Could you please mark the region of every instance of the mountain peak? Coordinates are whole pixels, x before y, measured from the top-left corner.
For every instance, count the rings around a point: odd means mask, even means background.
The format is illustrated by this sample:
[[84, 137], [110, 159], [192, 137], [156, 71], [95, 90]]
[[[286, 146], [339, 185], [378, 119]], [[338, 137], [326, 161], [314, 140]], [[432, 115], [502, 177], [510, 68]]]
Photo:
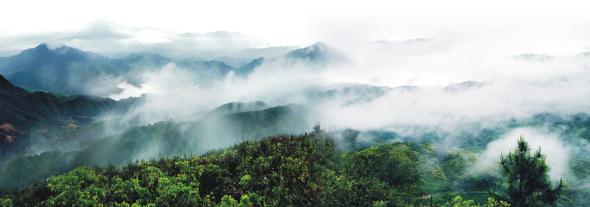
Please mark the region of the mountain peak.
[[336, 48], [330, 46], [322, 42], [318, 42], [314, 44], [307, 47], [302, 48], [294, 50], [286, 54], [286, 57], [291, 58], [303, 59], [318, 62], [328, 63], [329, 62], [337, 63], [348, 62], [346, 57], [343, 52]]
[[40, 44], [34, 48], [23, 51], [28, 53], [31, 54], [39, 55], [44, 54], [48, 52], [55, 54], [81, 54], [84, 52], [78, 49], [64, 45], [61, 45], [56, 47], [48, 46], [49, 45], [45, 43], [41, 43], [43, 44]]
[[49, 49], [46, 43], [42, 43], [40, 44], [33, 49], [35, 50], [47, 50]]
[[50, 50], [47, 44], [43, 43], [36, 46], [36, 47], [25, 50], [22, 52], [21, 53], [21, 54], [24, 53], [26, 54], [37, 55], [43, 54], [49, 51]]
[[318, 42], [309, 47], [307, 48], [314, 48], [312, 49], [322, 51], [324, 50], [328, 47], [330, 46], [328, 46], [322, 42]]
[[300, 49], [302, 49], [306, 51], [304, 52], [311, 53], [317, 53], [326, 52], [330, 52], [330, 50], [338, 50], [322, 42], [318, 42], [314, 44]]

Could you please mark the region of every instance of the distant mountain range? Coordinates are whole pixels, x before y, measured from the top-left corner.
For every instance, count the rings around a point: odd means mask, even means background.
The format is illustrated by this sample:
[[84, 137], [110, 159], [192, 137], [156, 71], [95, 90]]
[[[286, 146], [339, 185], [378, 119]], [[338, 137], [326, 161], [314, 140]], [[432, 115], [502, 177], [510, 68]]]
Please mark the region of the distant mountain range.
[[175, 60], [153, 53], [134, 53], [119, 59], [110, 58], [91, 52], [84, 51], [64, 45], [58, 48], [49, 48], [45, 43], [34, 48], [28, 49], [15, 56], [0, 58], [0, 74], [14, 84], [29, 91], [41, 91], [58, 93], [67, 95], [84, 94], [103, 96], [119, 92], [118, 84], [125, 81], [139, 87], [144, 81], [141, 74], [148, 72], [158, 71], [168, 64], [175, 63], [178, 68], [195, 72], [199, 76], [195, 80], [198, 84], [205, 85], [210, 82], [225, 77], [230, 71], [234, 71], [237, 76], [246, 76], [264, 63], [282, 60], [286, 60], [287, 65], [295, 61], [304, 61], [320, 67], [337, 62], [347, 62], [343, 54], [336, 49], [321, 43], [317, 43], [308, 47], [294, 50], [284, 55], [272, 58], [262, 58], [254, 59], [249, 62], [239, 62], [238, 58], [220, 57], [215, 60], [205, 60], [197, 58], [181, 60]]
[[367, 103], [384, 96], [388, 93], [393, 91], [398, 92], [415, 92], [420, 90], [420, 88], [416, 86], [405, 86], [407, 85], [392, 88], [385, 86], [376, 86], [365, 84], [347, 84], [345, 85], [332, 87], [333, 89], [326, 90], [316, 89], [310, 90], [306, 93], [306, 97], [313, 103], [318, 104], [325, 101], [334, 100], [339, 100], [343, 107], [344, 106]]

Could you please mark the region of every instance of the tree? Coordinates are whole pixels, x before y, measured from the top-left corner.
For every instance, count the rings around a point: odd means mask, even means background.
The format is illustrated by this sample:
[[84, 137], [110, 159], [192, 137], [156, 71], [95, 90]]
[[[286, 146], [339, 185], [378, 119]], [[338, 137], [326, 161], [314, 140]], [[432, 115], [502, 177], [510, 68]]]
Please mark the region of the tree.
[[358, 136], [360, 133], [359, 131], [351, 129], [347, 129], [343, 132], [343, 136], [342, 134], [344, 141], [348, 142], [352, 148], [356, 147], [357, 142], [358, 138]]
[[559, 184], [556, 188], [552, 188], [551, 181], [547, 174], [550, 169], [545, 162], [545, 156], [541, 154], [541, 148], [532, 155], [528, 144], [521, 135], [514, 153], [509, 152], [506, 160], [502, 154], [501, 157], [502, 174], [507, 179], [503, 186], [503, 193], [497, 193], [490, 189], [490, 195], [498, 200], [506, 201], [512, 205], [517, 207], [530, 206], [543, 206], [546, 204], [554, 204], [561, 194], [563, 186], [563, 178], [561, 178]]

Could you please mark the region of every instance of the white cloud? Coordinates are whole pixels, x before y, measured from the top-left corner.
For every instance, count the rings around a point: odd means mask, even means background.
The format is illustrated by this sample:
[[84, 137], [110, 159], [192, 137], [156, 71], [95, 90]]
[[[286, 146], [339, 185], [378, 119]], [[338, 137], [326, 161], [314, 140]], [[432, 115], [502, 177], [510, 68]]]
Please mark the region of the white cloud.
[[567, 145], [558, 139], [558, 135], [554, 133], [550, 133], [531, 128], [516, 128], [502, 136], [501, 138], [488, 144], [487, 148], [481, 155], [474, 169], [480, 171], [489, 170], [491, 165], [499, 165], [500, 157], [502, 153], [506, 159], [510, 150], [513, 154], [517, 145], [517, 141], [522, 134], [529, 145], [531, 154], [537, 151], [541, 148], [541, 153], [546, 156], [546, 164], [551, 168], [548, 174], [553, 182], [558, 181], [560, 178], [568, 173], [569, 165], [569, 153], [572, 147]]

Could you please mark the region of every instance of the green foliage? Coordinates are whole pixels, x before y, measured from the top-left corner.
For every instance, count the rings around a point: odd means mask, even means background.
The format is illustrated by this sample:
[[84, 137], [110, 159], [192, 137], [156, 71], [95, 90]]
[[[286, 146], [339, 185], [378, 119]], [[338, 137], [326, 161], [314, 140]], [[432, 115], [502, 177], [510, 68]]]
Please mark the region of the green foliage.
[[372, 205], [376, 203], [390, 203], [400, 205], [407, 202], [409, 198], [418, 194], [421, 187], [419, 183], [420, 172], [418, 167], [419, 159], [419, 153], [413, 150], [406, 145], [401, 143], [393, 143], [369, 148], [364, 150], [351, 153], [346, 153], [342, 156], [341, 167], [337, 171], [342, 173], [331, 172], [327, 172], [325, 176], [330, 180], [326, 202], [327, 205], [350, 206], [363, 206]]
[[503, 174], [507, 180], [503, 187], [503, 194], [498, 194], [491, 190], [490, 193], [493, 197], [499, 200], [504, 200], [512, 205], [519, 206], [542, 206], [548, 204], [554, 204], [560, 196], [563, 186], [563, 179], [561, 179], [557, 187], [553, 189], [548, 174], [549, 168], [545, 162], [545, 158], [541, 153], [540, 147], [534, 154], [530, 154], [530, 149], [527, 144], [522, 135], [518, 141], [518, 145], [514, 152], [509, 152], [507, 159], [501, 156], [501, 164], [503, 168]]
[[0, 198], [0, 207], [13, 207], [13, 205], [11, 199], [6, 199]]
[[475, 202], [472, 200], [465, 200], [464, 202], [463, 198], [460, 197], [462, 196], [458, 196], [454, 198], [451, 201], [446, 203], [443, 207], [465, 207], [476, 206], [472, 204]]
[[490, 197], [488, 199], [487, 206], [490, 207], [507, 207], [511, 206], [510, 204], [504, 201], [496, 201], [494, 198]]
[[[398, 142], [369, 147], [358, 151], [337, 151], [338, 143], [333, 141], [330, 134], [320, 128], [319, 123], [313, 133], [298, 136], [280, 135], [255, 141], [246, 141], [228, 148], [212, 151], [198, 157], [168, 157], [128, 163], [120, 167], [110, 166], [90, 168], [83, 166], [63, 175], [51, 177], [45, 181], [5, 196], [16, 206], [34, 206], [42, 203], [60, 205], [144, 206], [148, 205], [165, 206], [317, 206], [439, 206], [444, 203], [450, 206], [508, 206], [507, 200], [500, 198], [488, 199], [483, 189], [495, 188], [501, 178], [494, 174], [473, 174], [468, 172], [475, 164], [478, 154], [454, 147], [438, 150], [431, 144], [406, 143]], [[186, 143], [174, 132], [178, 123], [162, 122], [150, 126], [133, 128], [126, 132], [122, 150], [128, 148], [135, 149], [146, 141], [159, 138], [151, 133], [165, 133], [170, 139], [162, 139], [162, 144], [173, 148]], [[576, 206], [589, 195], [583, 185], [578, 188], [566, 189], [558, 202], [566, 206]]]
[[252, 183], [252, 179], [250, 175], [244, 175], [241, 179], [240, 181], [244, 187], [244, 188], [248, 188]]
[[[307, 205], [321, 202], [320, 193], [323, 180], [319, 175], [327, 169], [321, 166], [324, 155], [332, 152], [332, 142], [321, 137], [309, 134], [300, 136], [280, 136], [255, 142], [245, 142], [230, 148], [207, 154], [201, 157], [165, 158], [139, 162], [129, 163], [121, 168], [111, 166], [100, 168], [80, 167], [66, 174], [48, 178], [44, 184], [50, 191], [31, 187], [23, 192], [16, 192], [13, 196], [18, 202], [19, 206], [33, 206], [41, 202], [51, 205], [81, 206], [96, 205], [145, 205], [168, 206], [172, 205], [185, 206], [197, 206], [214, 204], [237, 205], [236, 198], [240, 198], [240, 204], [259, 206], [270, 205]], [[47, 199], [41, 200], [31, 200], [23, 199], [27, 194]]]
[[[107, 98], [103, 98], [91, 96], [79, 95], [69, 97], [53, 93], [36, 91], [31, 93], [13, 85], [0, 75], [0, 124], [6, 123], [12, 125], [16, 130], [5, 131], [0, 129], [0, 155], [4, 158], [17, 154], [28, 153], [27, 150], [36, 150], [32, 147], [48, 143], [59, 145], [62, 138], [74, 132], [78, 129], [91, 124], [95, 121], [94, 117], [107, 112], [123, 113], [129, 110], [129, 108], [140, 100], [139, 98], [131, 98], [127, 100], [117, 101]], [[12, 139], [5, 137], [10, 135]]]
[[343, 140], [349, 144], [350, 144], [351, 148], [352, 148], [356, 147], [358, 138], [358, 136], [360, 132], [355, 130], [349, 129], [342, 132]]
[[238, 202], [231, 197], [227, 195], [225, 195], [221, 200], [219, 205], [216, 206], [220, 207], [238, 207]]
[[[229, 145], [240, 141], [261, 139], [263, 134], [274, 134], [286, 130], [290, 125], [301, 124], [301, 119], [310, 110], [298, 105], [292, 105], [269, 108], [262, 111], [237, 113], [224, 115], [196, 122], [195, 121], [181, 122], [165, 121], [143, 126], [130, 126], [120, 134], [104, 137], [104, 131], [109, 129], [108, 123], [101, 122], [92, 124], [86, 127], [68, 132], [65, 136], [55, 139], [43, 139], [42, 141], [52, 145], [71, 145], [71, 143], [81, 143], [74, 147], [80, 151], [61, 152], [57, 151], [46, 152], [32, 156], [24, 156], [0, 157], [0, 165], [4, 166], [0, 170], [3, 175], [0, 179], [0, 192], [28, 185], [33, 181], [44, 179], [50, 176], [67, 172], [79, 166], [106, 165], [111, 164], [119, 166], [133, 159], [163, 156], [171, 157], [185, 154], [202, 153], [212, 145], [219, 146], [220, 144], [217, 137], [224, 137], [225, 143]], [[155, 147], [159, 150], [145, 150]], [[9, 146], [0, 144], [0, 147]]]

